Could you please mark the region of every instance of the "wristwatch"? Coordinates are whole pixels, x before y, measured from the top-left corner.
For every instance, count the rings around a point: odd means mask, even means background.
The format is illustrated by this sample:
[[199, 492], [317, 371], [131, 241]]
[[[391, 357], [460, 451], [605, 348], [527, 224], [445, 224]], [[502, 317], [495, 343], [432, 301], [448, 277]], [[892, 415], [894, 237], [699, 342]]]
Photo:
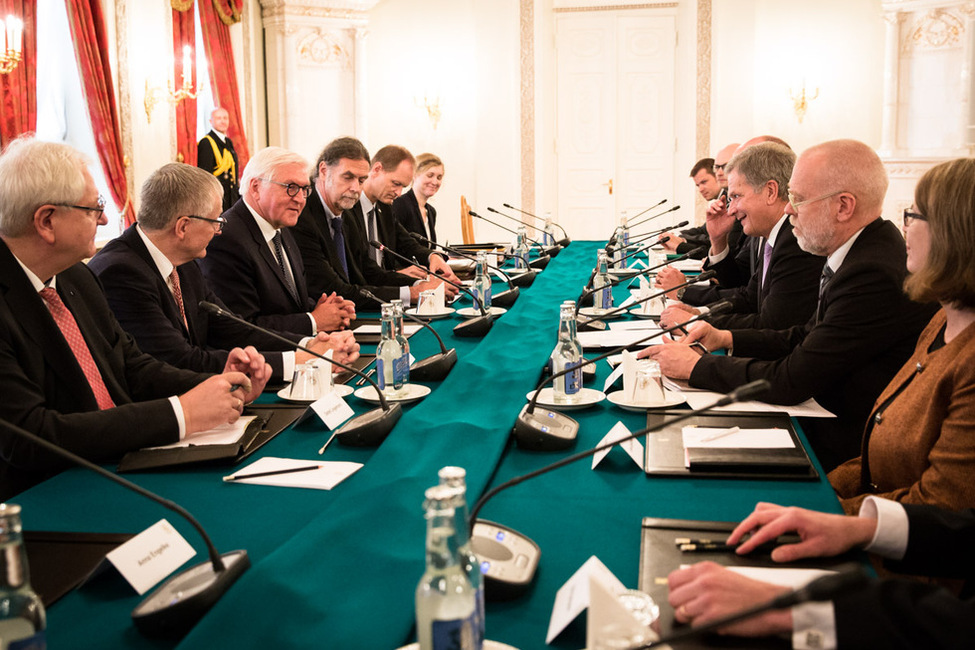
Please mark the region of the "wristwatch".
[[682, 299], [687, 287], [682, 287], [676, 291], [676, 297], [678, 301], [682, 300]]

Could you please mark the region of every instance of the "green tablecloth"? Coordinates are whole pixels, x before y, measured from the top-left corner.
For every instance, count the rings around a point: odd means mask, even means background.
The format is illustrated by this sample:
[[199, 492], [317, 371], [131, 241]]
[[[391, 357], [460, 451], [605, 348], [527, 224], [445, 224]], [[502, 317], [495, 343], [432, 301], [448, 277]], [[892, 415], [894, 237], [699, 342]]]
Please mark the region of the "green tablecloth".
[[[220, 550], [247, 548], [254, 565], [178, 647], [183, 648], [393, 648], [412, 640], [413, 590], [423, 570], [425, 529], [421, 505], [423, 490], [437, 481], [436, 470], [448, 464], [466, 467], [471, 498], [493, 484], [556, 460], [561, 454], [522, 451], [509, 444], [509, 430], [555, 343], [560, 301], [577, 296], [595, 261], [594, 243], [576, 242], [562, 252], [482, 341], [450, 337], [451, 319], [435, 325], [461, 357], [451, 375], [422, 402], [409, 408], [388, 439], [376, 451], [331, 446], [325, 458], [367, 463], [350, 479], [330, 492], [222, 484], [218, 468], [136, 476], [138, 482], [184, 505], [202, 521]], [[537, 582], [525, 599], [488, 606], [487, 637], [523, 648], [542, 647], [556, 589], [593, 553], [629, 586], [636, 587], [641, 516], [735, 520], [747, 514], [759, 499], [839, 511], [835, 497], [825, 480], [812, 483], [648, 478], [617, 448], [593, 471], [584, 461], [501, 494], [485, 508], [481, 516], [514, 527], [535, 539], [544, 549]], [[28, 529], [139, 531], [165, 515], [200, 550], [195, 534], [166, 511], [80, 471], [70, 471], [18, 497]], [[49, 611], [50, 647], [152, 647], [129, 624], [128, 613], [140, 599], [117, 578], [108, 577], [66, 597]], [[604, 404], [576, 414], [581, 426], [578, 450], [593, 445], [620, 419], [633, 431], [642, 427], [645, 417]], [[313, 459], [325, 433], [307, 424], [280, 435], [261, 452], [267, 455]], [[582, 647], [585, 638], [577, 627], [556, 641], [555, 647]], [[417, 358], [436, 349], [422, 332], [410, 340]], [[601, 362], [599, 386], [609, 369]]]

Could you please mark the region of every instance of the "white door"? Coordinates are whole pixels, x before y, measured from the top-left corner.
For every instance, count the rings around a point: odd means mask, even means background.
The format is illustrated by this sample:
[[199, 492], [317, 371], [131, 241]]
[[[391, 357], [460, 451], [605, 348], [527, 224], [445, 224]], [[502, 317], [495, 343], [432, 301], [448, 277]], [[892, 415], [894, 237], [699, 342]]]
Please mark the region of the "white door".
[[[608, 239], [623, 209], [631, 216], [664, 199], [674, 198], [674, 80], [676, 37], [675, 17], [656, 10], [617, 10], [567, 13], [557, 15], [557, 107], [558, 219], [574, 239]], [[636, 230], [646, 233], [650, 224]]]

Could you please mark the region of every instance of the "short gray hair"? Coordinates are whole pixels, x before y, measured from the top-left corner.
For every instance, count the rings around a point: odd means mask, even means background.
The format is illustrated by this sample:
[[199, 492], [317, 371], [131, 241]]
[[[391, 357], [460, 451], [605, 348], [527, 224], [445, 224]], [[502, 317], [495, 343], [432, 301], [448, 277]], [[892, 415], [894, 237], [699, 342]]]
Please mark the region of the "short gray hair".
[[217, 205], [222, 203], [223, 187], [213, 174], [193, 166], [181, 163], [168, 163], [152, 173], [142, 185], [140, 207], [137, 218], [138, 222], [144, 229], [158, 231], [170, 227], [179, 217], [192, 215], [197, 216], [205, 216]]
[[326, 167], [334, 167], [341, 159], [358, 160], [365, 160], [368, 164], [370, 160], [369, 152], [362, 142], [355, 138], [346, 136], [338, 138], [327, 144], [319, 156], [315, 166], [315, 171], [314, 176], [317, 177], [319, 168], [321, 163], [325, 163]]
[[34, 214], [39, 207], [46, 204], [77, 204], [82, 198], [86, 190], [85, 169], [89, 162], [86, 156], [67, 144], [37, 140], [31, 133], [12, 140], [0, 157], [0, 235], [11, 237], [21, 237], [30, 231]]
[[243, 171], [240, 184], [246, 193], [252, 179], [258, 178], [267, 181], [274, 181], [274, 174], [278, 168], [288, 165], [301, 165], [308, 171], [308, 161], [298, 154], [280, 147], [267, 147], [254, 155], [249, 161]]
[[778, 189], [778, 199], [787, 200], [788, 192], [788, 185], [796, 159], [796, 154], [788, 147], [771, 141], [767, 141], [749, 146], [734, 155], [728, 163], [726, 169], [726, 175], [736, 171], [756, 193], [770, 181], [775, 181]]

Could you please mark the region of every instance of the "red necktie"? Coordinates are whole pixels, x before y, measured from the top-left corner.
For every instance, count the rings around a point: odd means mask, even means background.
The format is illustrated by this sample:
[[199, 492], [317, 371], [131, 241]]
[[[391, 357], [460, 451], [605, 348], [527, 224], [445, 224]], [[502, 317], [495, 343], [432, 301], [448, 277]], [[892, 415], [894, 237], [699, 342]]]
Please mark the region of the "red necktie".
[[50, 287], [45, 287], [40, 293], [78, 362], [88, 381], [100, 409], [111, 408], [115, 406], [97, 366], [78, 326], [76, 321], [55, 290]]
[[185, 326], [188, 332], [188, 325], [181, 290], [177, 269], [174, 267], [169, 277], [170, 282], [172, 287], [172, 291], [180, 313]]

